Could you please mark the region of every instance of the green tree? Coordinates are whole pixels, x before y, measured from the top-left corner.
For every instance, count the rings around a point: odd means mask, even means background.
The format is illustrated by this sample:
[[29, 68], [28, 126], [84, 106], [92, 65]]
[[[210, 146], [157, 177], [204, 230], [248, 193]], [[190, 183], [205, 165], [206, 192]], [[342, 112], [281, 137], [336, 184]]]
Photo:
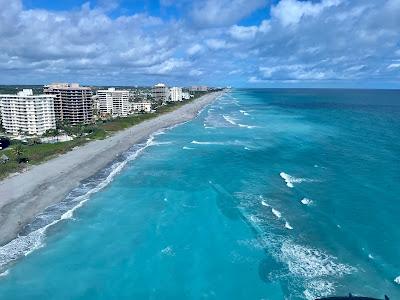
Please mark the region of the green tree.
[[21, 144], [18, 144], [14, 146], [13, 151], [14, 154], [16, 158], [16, 161], [19, 162], [21, 161], [23, 153], [23, 148]]

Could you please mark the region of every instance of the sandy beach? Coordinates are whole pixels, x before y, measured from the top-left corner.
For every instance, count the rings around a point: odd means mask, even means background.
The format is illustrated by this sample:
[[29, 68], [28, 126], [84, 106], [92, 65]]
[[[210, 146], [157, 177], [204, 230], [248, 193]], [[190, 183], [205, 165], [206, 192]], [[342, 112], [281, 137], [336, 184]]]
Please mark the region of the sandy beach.
[[0, 245], [4, 245], [16, 237], [22, 228], [47, 207], [62, 201], [71, 190], [79, 186], [81, 181], [95, 174], [105, 167], [118, 156], [126, 151], [133, 145], [145, 141], [152, 133], [195, 118], [201, 109], [215, 100], [223, 92], [216, 92], [204, 96], [173, 111], [139, 124], [115, 134], [107, 139], [94, 141], [48, 161], [40, 165], [31, 167], [28, 171], [6, 179], [0, 182]]

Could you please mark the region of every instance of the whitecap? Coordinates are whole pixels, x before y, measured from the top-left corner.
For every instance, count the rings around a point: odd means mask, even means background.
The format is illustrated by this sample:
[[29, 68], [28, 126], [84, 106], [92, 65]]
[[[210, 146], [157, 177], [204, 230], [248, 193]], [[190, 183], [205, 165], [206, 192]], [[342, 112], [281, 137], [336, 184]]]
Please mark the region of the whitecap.
[[4, 277], [8, 275], [9, 275], [9, 270], [7, 270], [5, 271], [1, 273], [0, 272], [0, 277]]
[[182, 149], [187, 150], [194, 150], [195, 148], [184, 146], [183, 145]]
[[294, 187], [294, 183], [311, 182], [315, 181], [314, 180], [305, 178], [297, 178], [290, 175], [286, 173], [282, 172], [281, 171], [280, 175], [284, 180], [289, 188], [293, 188]]
[[244, 124], [237, 124], [239, 127], [251, 129], [258, 127], [256, 126], [248, 125]]
[[232, 117], [231, 117], [224, 115], [223, 114], [223, 118], [229, 123], [233, 125], [237, 125], [237, 124]]
[[244, 115], [248, 116], [250, 114], [244, 110], [240, 110], [240, 112]]
[[289, 229], [290, 230], [294, 229], [293, 228], [289, 223], [289, 222], [286, 221], [285, 224], [285, 228]]
[[261, 203], [263, 206], [270, 207], [270, 205], [264, 200], [262, 200]]
[[274, 215], [275, 215], [279, 220], [282, 216], [281, 212], [273, 208], [271, 210]]
[[302, 204], [306, 205], [310, 205], [314, 202], [312, 200], [307, 198], [303, 198], [301, 201]]
[[400, 276], [399, 276], [395, 278], [394, 281], [396, 283], [400, 285]]
[[372, 260], [375, 259], [373, 255], [372, 254], [368, 254], [368, 258]]
[[172, 246], [169, 246], [165, 247], [165, 248], [161, 250], [161, 254], [168, 256], [174, 256], [175, 254], [173, 250]]
[[226, 144], [222, 142], [218, 142], [202, 141], [198, 141], [194, 140], [190, 143], [194, 144], [205, 145], [223, 145]]

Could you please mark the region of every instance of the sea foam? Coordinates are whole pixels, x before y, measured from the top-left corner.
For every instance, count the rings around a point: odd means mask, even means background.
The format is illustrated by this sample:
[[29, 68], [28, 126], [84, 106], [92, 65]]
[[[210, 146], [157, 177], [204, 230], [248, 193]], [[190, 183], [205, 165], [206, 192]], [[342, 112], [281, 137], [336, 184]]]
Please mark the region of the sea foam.
[[307, 198], [303, 198], [301, 201], [302, 204], [306, 205], [310, 205], [314, 202], [312, 200]]

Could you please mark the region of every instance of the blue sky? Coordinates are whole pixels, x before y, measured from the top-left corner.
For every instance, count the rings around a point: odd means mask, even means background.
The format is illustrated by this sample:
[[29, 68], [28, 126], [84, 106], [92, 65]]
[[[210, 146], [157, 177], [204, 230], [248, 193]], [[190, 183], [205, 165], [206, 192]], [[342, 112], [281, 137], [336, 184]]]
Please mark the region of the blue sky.
[[332, 87], [355, 88], [400, 88], [400, 0], [197, 0], [98, 0], [92, 1], [70, 0], [59, 1], [43, 0], [0, 0], [0, 84], [43, 84], [51, 82], [70, 81], [96, 85], [150, 85], [160, 81], [173, 85], [185, 85], [204, 84], [216, 86], [232, 85], [238, 87]]

